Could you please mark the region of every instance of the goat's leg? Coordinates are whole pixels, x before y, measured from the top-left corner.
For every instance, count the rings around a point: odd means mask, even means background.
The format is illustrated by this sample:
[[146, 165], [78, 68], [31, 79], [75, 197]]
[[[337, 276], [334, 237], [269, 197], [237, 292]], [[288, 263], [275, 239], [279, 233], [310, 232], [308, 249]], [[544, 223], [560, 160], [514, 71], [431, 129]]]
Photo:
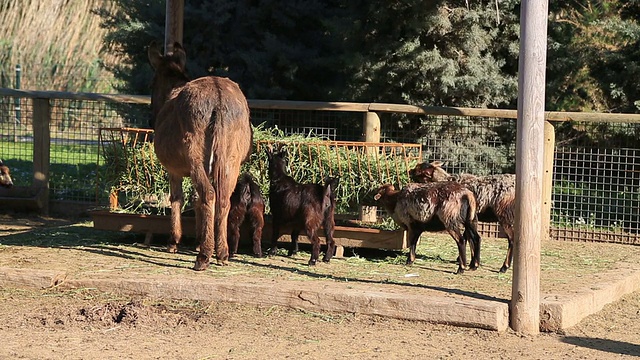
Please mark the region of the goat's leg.
[[181, 217], [181, 213], [183, 202], [182, 177], [180, 176], [169, 174], [170, 188], [171, 218], [171, 235], [168, 242], [167, 249], [168, 253], [176, 253], [178, 250], [178, 246], [181, 240], [182, 234]]
[[195, 251], [199, 252], [202, 240], [202, 236], [203, 231], [202, 226], [203, 226], [202, 219], [203, 214], [202, 213], [202, 204], [196, 192], [194, 196], [193, 195], [194, 201], [195, 225], [196, 233], [195, 231], [196, 243], [196, 247]]
[[298, 243], [299, 238], [300, 230], [296, 229], [293, 229], [291, 235], [291, 247], [288, 253], [288, 256], [293, 256], [297, 254], [299, 250], [299, 241]]
[[279, 222], [278, 222], [275, 214], [274, 214], [272, 222], [272, 232], [271, 243], [271, 247], [269, 250], [269, 255], [276, 255], [277, 253], [278, 248], [277, 246], [277, 242], [280, 236], [280, 226]]
[[264, 224], [264, 217], [262, 211], [253, 207], [249, 209], [249, 217], [252, 230], [253, 254], [257, 257], [262, 257], [261, 241]]
[[310, 239], [312, 246], [312, 252], [311, 257], [309, 261], [309, 265], [311, 266], [315, 266], [318, 260], [320, 251], [320, 240], [317, 231], [317, 229], [307, 229], [307, 233]]
[[501, 223], [503, 229], [508, 239], [508, 248], [505, 260], [500, 270], [500, 273], [505, 273], [511, 265], [513, 257], [514, 236], [514, 232], [513, 227], [510, 223]]
[[470, 245], [471, 253], [471, 259], [469, 263], [469, 268], [472, 270], [476, 270], [480, 266], [481, 262], [480, 258], [481, 238], [474, 223], [465, 227], [464, 236]]
[[237, 254], [238, 250], [239, 243], [240, 237], [240, 230], [242, 225], [242, 221], [240, 224], [227, 224], [228, 228], [227, 234], [227, 238], [229, 251], [229, 258], [233, 257]]
[[335, 242], [333, 237], [334, 231], [334, 226], [335, 222], [332, 214], [331, 214], [325, 218], [324, 224], [324, 228], [327, 248], [325, 254], [323, 258], [323, 262], [329, 263], [335, 252]]
[[458, 259], [458, 264], [459, 266], [455, 274], [460, 274], [464, 273], [466, 265], [466, 242], [463, 235], [458, 228], [448, 228], [447, 231], [455, 241], [457, 245], [459, 254]]
[[416, 250], [417, 244], [421, 234], [421, 231], [418, 231], [411, 226], [409, 226], [408, 231], [408, 237], [410, 246], [409, 250], [409, 254], [407, 258], [406, 264], [408, 265], [412, 265], [415, 261], [416, 257]]

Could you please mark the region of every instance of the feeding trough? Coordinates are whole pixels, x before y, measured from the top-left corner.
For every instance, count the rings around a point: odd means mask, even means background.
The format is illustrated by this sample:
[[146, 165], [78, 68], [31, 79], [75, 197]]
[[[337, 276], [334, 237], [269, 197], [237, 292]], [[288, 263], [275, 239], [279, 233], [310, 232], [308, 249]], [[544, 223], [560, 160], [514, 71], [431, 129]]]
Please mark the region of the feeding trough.
[[[356, 142], [328, 141], [298, 137], [291, 139], [273, 136], [255, 141], [253, 154], [243, 169], [252, 173], [266, 198], [268, 190], [267, 160], [263, 150], [266, 145], [283, 144], [287, 146], [291, 159], [291, 176], [298, 181], [307, 183], [320, 182], [326, 176], [338, 176], [341, 184], [338, 188], [337, 223], [334, 236], [339, 253], [345, 247], [399, 250], [407, 247], [405, 232], [401, 230], [384, 230], [364, 225], [378, 221], [375, 209], [367, 194], [382, 183], [405, 184], [409, 180], [408, 172], [422, 157], [420, 144]], [[167, 206], [168, 184], [164, 170], [155, 157], [151, 141], [153, 130], [126, 128], [102, 128], [100, 132], [100, 155], [104, 160], [105, 166], [98, 179], [98, 192], [107, 189], [109, 196], [109, 209], [91, 212], [95, 228], [107, 230], [140, 232], [146, 234], [146, 243], [150, 242], [153, 234], [169, 234], [170, 221], [167, 215], [152, 214], [152, 208], [161, 208]], [[188, 216], [183, 216], [183, 234], [194, 237], [195, 219]], [[270, 244], [270, 223], [267, 217], [262, 240]], [[303, 233], [300, 239], [301, 244], [310, 242]], [[290, 241], [289, 236], [283, 235], [279, 241]], [[354, 219], [363, 220], [356, 223]]]

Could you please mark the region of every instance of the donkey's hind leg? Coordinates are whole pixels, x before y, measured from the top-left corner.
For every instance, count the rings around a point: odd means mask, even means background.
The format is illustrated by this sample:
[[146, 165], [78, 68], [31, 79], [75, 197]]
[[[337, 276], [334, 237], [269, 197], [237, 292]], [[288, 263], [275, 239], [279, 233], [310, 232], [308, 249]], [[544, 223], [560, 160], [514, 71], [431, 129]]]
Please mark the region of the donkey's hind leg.
[[199, 253], [196, 258], [196, 262], [193, 269], [197, 271], [205, 270], [209, 267], [210, 259], [214, 250], [214, 223], [216, 196], [214, 189], [207, 177], [203, 169], [196, 169], [192, 171], [192, 182], [197, 193], [198, 193], [199, 203], [195, 210], [200, 212], [200, 225], [198, 231], [200, 238], [200, 248]]
[[169, 174], [170, 188], [171, 218], [171, 235], [167, 247], [167, 251], [171, 253], [176, 253], [178, 250], [178, 246], [181, 240], [182, 234], [181, 213], [183, 202], [182, 177]]

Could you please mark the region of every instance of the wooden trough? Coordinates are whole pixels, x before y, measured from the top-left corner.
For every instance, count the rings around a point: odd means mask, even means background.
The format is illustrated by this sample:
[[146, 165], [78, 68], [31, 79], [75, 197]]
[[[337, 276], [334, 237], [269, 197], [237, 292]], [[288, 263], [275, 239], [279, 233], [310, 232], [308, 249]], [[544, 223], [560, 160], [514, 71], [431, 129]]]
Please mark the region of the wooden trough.
[[[405, 230], [396, 230], [392, 231], [369, 228], [344, 226], [336, 225], [334, 233], [334, 239], [336, 243], [336, 256], [342, 256], [345, 247], [380, 249], [389, 250], [400, 250], [408, 247]], [[133, 214], [111, 212], [107, 210], [90, 211], [94, 224], [94, 228], [102, 230], [121, 231], [128, 231], [146, 234], [145, 244], [149, 245], [154, 234], [170, 234], [169, 216]], [[190, 216], [182, 216], [183, 234], [187, 236], [195, 236], [195, 218]], [[271, 222], [267, 219], [263, 231], [262, 244], [270, 244], [271, 228]], [[309, 238], [302, 233], [299, 239], [300, 243], [310, 244]], [[289, 235], [282, 235], [278, 241], [285, 242], [291, 242]], [[321, 235], [321, 241], [325, 243], [325, 237]], [[284, 231], [290, 233], [288, 229]]]

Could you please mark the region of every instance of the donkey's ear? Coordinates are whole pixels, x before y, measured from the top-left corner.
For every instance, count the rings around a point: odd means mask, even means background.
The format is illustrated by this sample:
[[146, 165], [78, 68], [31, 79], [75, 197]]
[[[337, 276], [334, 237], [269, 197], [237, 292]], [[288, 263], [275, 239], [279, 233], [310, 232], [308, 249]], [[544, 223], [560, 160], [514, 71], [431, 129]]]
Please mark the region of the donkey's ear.
[[154, 41], [153, 40], [148, 47], [148, 58], [151, 65], [154, 69], [157, 69], [162, 59], [162, 53], [160, 47], [160, 45]]
[[186, 66], [186, 53], [184, 49], [180, 43], [176, 41], [173, 45], [173, 56], [176, 61], [177, 61], [181, 68], [182, 69], [184, 70]]

